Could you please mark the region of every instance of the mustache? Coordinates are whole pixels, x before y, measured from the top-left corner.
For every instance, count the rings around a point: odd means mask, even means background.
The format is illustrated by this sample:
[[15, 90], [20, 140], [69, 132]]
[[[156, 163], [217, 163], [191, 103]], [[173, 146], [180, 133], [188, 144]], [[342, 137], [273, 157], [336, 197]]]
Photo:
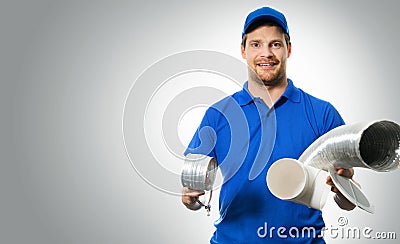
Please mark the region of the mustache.
[[272, 58], [268, 59], [261, 59], [255, 60], [255, 64], [267, 63], [271, 63], [275, 64], [275, 65], [280, 63], [280, 61], [276, 59]]

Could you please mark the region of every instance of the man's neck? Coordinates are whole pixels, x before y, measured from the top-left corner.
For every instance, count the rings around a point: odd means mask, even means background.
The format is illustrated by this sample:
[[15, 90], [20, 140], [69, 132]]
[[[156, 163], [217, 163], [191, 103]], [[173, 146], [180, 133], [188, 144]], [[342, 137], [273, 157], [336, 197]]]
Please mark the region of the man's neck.
[[274, 86], [266, 86], [255, 81], [249, 78], [248, 87], [250, 94], [255, 97], [260, 97], [268, 107], [272, 107], [275, 103], [282, 95], [285, 91], [288, 85], [288, 82], [286, 78], [284, 83], [283, 82], [278, 85]]

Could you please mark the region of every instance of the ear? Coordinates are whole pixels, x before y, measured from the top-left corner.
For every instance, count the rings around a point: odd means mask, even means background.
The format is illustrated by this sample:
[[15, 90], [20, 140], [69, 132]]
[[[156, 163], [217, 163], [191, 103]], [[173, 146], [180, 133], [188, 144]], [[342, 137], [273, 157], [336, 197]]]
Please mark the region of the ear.
[[287, 58], [289, 58], [291, 54], [291, 50], [292, 46], [291, 43], [289, 43], [288, 48]]
[[246, 59], [246, 55], [244, 46], [242, 44], [241, 47], [241, 54], [243, 59]]

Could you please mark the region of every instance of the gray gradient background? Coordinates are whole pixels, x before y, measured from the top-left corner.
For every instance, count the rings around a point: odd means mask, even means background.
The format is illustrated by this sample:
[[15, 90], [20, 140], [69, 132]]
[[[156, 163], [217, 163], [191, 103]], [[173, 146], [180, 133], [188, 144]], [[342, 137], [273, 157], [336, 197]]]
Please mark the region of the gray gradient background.
[[[125, 98], [133, 82], [151, 64], [168, 55], [186, 50], [207, 49], [226, 53], [239, 58], [240, 33], [246, 13], [258, 7], [269, 4], [287, 13], [293, 44], [293, 52], [289, 62], [288, 73], [297, 86], [334, 104], [348, 123], [359, 121], [386, 118], [399, 121], [398, 96], [400, 89], [398, 74], [399, 4], [395, 1], [198, 1], [148, 1], [141, 3], [133, 1], [35, 1], [9, 0], [0, 3], [0, 50], [1, 98], [0, 243], [207, 243], [213, 231], [212, 223], [216, 216], [216, 198], [212, 218], [207, 218], [204, 212], [190, 212], [181, 205], [179, 198], [158, 191], [144, 182], [132, 168], [126, 155], [122, 138], [122, 111]], [[325, 224], [336, 226], [337, 217], [346, 216], [351, 226], [372, 227], [376, 231], [396, 231], [400, 239], [398, 186], [400, 182], [400, 172], [381, 174], [359, 169], [356, 175], [376, 208], [374, 216], [358, 209], [348, 213], [341, 211], [330, 200], [324, 210]], [[327, 239], [337, 244], [344, 241]]]

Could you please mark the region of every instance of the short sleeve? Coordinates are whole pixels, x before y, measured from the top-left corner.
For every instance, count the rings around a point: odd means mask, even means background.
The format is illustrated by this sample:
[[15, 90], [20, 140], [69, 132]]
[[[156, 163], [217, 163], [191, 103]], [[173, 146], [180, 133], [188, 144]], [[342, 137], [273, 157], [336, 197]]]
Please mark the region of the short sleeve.
[[324, 123], [323, 134], [324, 134], [333, 129], [337, 127], [345, 124], [345, 123], [343, 119], [339, 113], [335, 108], [334, 106], [329, 103], [328, 102], [325, 110], [323, 120], [324, 118]]
[[208, 108], [199, 126], [195, 132], [187, 148], [184, 153], [184, 155], [190, 154], [201, 154], [216, 158], [215, 151], [216, 137], [215, 128], [210, 122], [210, 117], [213, 118], [213, 108]]

